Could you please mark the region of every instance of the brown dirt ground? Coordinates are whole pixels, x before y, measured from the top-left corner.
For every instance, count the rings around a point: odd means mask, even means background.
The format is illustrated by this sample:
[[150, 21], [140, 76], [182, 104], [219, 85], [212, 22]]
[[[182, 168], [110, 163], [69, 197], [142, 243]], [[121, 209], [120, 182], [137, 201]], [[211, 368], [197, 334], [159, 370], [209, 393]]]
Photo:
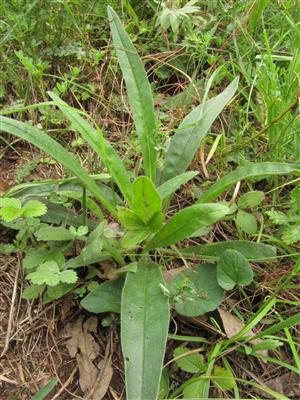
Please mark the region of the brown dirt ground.
[[[51, 304], [43, 305], [40, 300], [29, 303], [21, 298], [25, 283], [19, 261], [16, 256], [8, 256], [0, 255], [0, 354], [4, 353], [0, 359], [0, 400], [16, 399], [21, 400], [30, 400], [33, 394], [48, 383], [53, 378], [57, 378], [58, 384], [48, 397], [52, 399], [84, 399], [83, 394], [79, 386], [79, 377], [78, 366], [75, 358], [71, 358], [65, 345], [66, 340], [63, 335], [64, 328], [69, 322], [73, 322], [79, 315], [88, 318], [86, 313], [73, 303], [70, 296]], [[17, 144], [14, 151], [6, 147], [0, 146], [0, 195], [15, 184], [16, 170], [20, 165], [33, 158], [35, 152], [29, 145]], [[95, 338], [100, 346], [101, 354], [105, 352], [107, 338], [113, 337], [113, 343], [112, 347], [114, 372], [110, 387], [105, 398], [110, 399], [121, 399], [124, 388], [121, 364], [122, 365], [118, 335], [109, 328], [103, 328], [99, 319], [98, 329], [99, 335]], [[28, 181], [36, 178], [43, 179], [56, 178], [62, 175], [62, 169], [56, 165], [39, 165], [24, 181]], [[0, 242], [5, 240], [0, 230]]]

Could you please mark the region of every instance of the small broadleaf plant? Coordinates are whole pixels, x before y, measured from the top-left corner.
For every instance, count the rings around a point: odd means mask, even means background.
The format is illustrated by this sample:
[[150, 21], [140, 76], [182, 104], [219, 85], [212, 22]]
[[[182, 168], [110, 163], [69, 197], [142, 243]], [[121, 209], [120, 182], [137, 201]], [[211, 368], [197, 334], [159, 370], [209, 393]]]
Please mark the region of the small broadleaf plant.
[[[116, 267], [118, 279], [105, 282], [98, 286], [82, 300], [81, 305], [93, 312], [121, 312], [121, 341], [125, 364], [126, 391], [128, 400], [143, 399], [156, 400], [158, 393], [170, 319], [170, 302], [181, 315], [196, 316], [213, 310], [223, 301], [225, 290], [235, 285], [242, 286], [250, 283], [252, 278], [249, 260], [262, 261], [276, 255], [273, 246], [244, 241], [234, 241], [194, 247], [189, 257], [194, 260], [194, 251], [202, 259], [206, 253], [210, 263], [197, 265], [193, 268], [187, 268], [167, 283], [164, 278], [163, 267], [156, 262], [155, 254], [181, 255], [180, 243], [230, 215], [231, 211], [226, 204], [213, 202], [217, 197], [245, 178], [298, 173], [300, 168], [299, 164], [273, 163], [257, 163], [239, 167], [216, 182], [198, 198], [197, 202], [178, 211], [169, 208], [173, 193], [198, 174], [194, 171], [187, 171], [202, 141], [208, 133], [213, 123], [225, 107], [235, 96], [238, 86], [237, 77], [218, 95], [208, 99], [209, 82], [203, 102], [190, 112], [179, 125], [166, 150], [162, 168], [158, 168], [158, 136], [152, 91], [142, 62], [115, 12], [108, 6], [108, 15], [114, 47], [123, 75], [141, 152], [143, 175], [138, 176], [128, 171], [123, 161], [97, 125], [82, 112], [69, 106], [54, 92], [49, 93], [54, 105], [59, 108], [66, 118], [100, 158], [108, 173], [97, 176], [89, 175], [73, 155], [51, 137], [36, 127], [4, 116], [0, 116], [0, 129], [31, 143], [62, 164], [75, 177], [70, 181], [58, 182], [53, 186], [48, 182], [35, 183], [9, 191], [8, 195], [23, 199], [34, 195], [40, 186], [48, 202], [54, 192], [68, 200], [82, 202], [84, 226], [93, 226], [87, 235], [87, 228], [75, 229], [76, 215], [72, 216], [69, 207], [63, 212], [58, 204], [43, 217], [49, 224], [38, 224], [31, 242], [32, 250], [23, 260], [36, 269], [26, 276], [35, 284], [31, 288], [33, 296], [46, 285], [48, 299], [61, 296], [79, 283], [71, 270], [87, 266], [92, 276], [95, 263], [110, 260]], [[12, 215], [17, 215], [22, 208], [18, 200], [14, 204]], [[99, 219], [98, 224], [88, 218], [88, 211]], [[234, 272], [230, 266], [230, 256], [234, 259]], [[34, 259], [36, 251], [40, 251], [38, 261]], [[12, 211], [6, 211], [6, 219], [10, 217]], [[113, 227], [105, 219], [113, 221]]]

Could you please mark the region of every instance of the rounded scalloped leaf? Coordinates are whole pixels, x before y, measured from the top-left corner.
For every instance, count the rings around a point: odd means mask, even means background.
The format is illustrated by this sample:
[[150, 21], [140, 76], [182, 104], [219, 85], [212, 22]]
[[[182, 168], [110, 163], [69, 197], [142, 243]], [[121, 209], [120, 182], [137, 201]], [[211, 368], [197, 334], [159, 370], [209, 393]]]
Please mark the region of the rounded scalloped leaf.
[[23, 207], [22, 212], [25, 217], [33, 218], [34, 217], [39, 217], [47, 213], [47, 207], [41, 202], [37, 200], [29, 200]]
[[192, 269], [188, 269], [177, 275], [171, 282], [169, 286], [170, 291], [174, 293], [175, 292], [182, 291], [176, 298], [175, 308], [178, 313], [188, 316], [193, 317], [201, 315], [207, 312], [215, 310], [223, 300], [224, 296], [224, 290], [218, 285], [216, 274], [216, 266], [213, 264], [201, 264]]
[[235, 285], [244, 286], [250, 284], [253, 278], [253, 272], [250, 264], [244, 256], [236, 250], [227, 249], [221, 256], [217, 266], [217, 279], [218, 283], [223, 289], [228, 290], [233, 289]]
[[16, 198], [0, 198], [0, 207], [11, 207], [19, 209], [21, 209], [22, 205], [20, 200]]
[[78, 279], [77, 275], [75, 271], [71, 269], [67, 270], [65, 270], [61, 272], [59, 277], [61, 282], [66, 283], [76, 283]]

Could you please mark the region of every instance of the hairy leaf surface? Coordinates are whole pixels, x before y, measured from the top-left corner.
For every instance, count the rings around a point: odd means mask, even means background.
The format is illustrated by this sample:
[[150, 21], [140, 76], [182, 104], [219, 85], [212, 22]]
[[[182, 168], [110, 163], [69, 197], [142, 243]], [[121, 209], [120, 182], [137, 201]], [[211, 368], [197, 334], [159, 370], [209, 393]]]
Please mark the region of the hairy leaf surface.
[[158, 265], [146, 259], [139, 262], [136, 273], [128, 272], [124, 287], [122, 296], [121, 317], [121, 333], [122, 349], [125, 361], [125, 370], [127, 399], [132, 400], [141, 399], [156, 400], [158, 392], [167, 338], [169, 323], [169, 302], [167, 297], [163, 293], [159, 285], [164, 282]]

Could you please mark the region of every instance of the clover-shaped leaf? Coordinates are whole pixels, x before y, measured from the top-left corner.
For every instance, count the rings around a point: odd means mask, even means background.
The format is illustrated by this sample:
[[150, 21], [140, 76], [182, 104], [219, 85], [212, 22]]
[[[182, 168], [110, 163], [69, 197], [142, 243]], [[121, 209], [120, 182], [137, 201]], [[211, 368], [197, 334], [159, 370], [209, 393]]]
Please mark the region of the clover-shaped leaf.
[[64, 283], [76, 283], [77, 279], [77, 276], [74, 270], [69, 269], [61, 272], [59, 278], [60, 276], [60, 281]]

